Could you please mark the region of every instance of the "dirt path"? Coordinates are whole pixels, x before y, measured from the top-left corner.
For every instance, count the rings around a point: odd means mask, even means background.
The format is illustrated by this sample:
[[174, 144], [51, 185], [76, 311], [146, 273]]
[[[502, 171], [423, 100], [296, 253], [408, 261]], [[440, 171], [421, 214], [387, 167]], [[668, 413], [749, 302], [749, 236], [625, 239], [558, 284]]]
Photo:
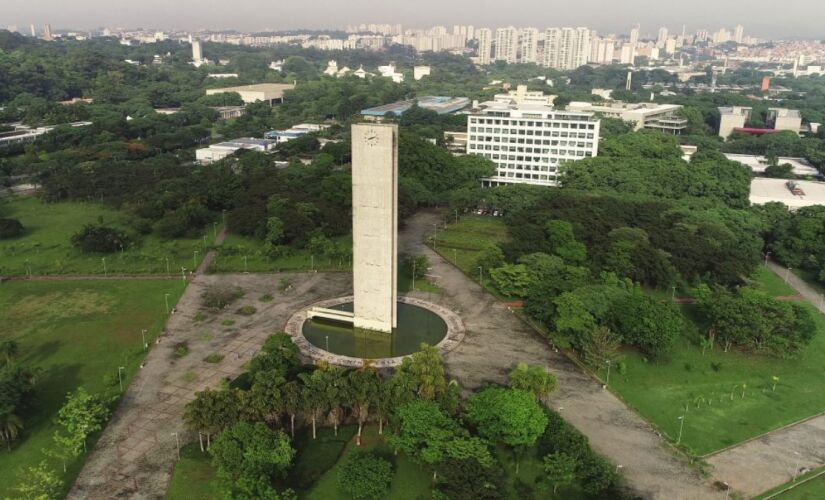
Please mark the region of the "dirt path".
[[[343, 273], [327, 274], [304, 273], [300, 274], [246, 275], [197, 275], [178, 304], [176, 313], [170, 317], [159, 345], [152, 346], [144, 367], [136, 376], [81, 472], [68, 497], [72, 499], [107, 499], [114, 498], [159, 499], [164, 497], [176, 457], [176, 432], [183, 443], [194, 439], [184, 431], [182, 419], [185, 404], [194, 398], [194, 393], [208, 387], [217, 387], [224, 378], [234, 378], [244, 370], [243, 366], [259, 349], [266, 337], [282, 329], [289, 316], [297, 310], [319, 300], [346, 294], [351, 290], [351, 276]], [[240, 286], [247, 294], [228, 310], [215, 314], [207, 314], [205, 321], [197, 321], [196, 316], [200, 311], [200, 294], [212, 283]], [[181, 359], [175, 359], [172, 354], [178, 342], [186, 342], [191, 352]], [[287, 293], [278, 292], [277, 286], [282, 276], [289, 276], [294, 287]], [[242, 305], [254, 305], [259, 311], [250, 317], [234, 314]], [[224, 354], [223, 360], [214, 364], [206, 363], [203, 358], [214, 353]], [[264, 303], [258, 299], [265, 293], [273, 295], [274, 301]]]
[[[728, 482], [736, 490], [751, 497], [790, 481], [804, 469], [811, 469], [825, 466], [825, 415], [821, 415], [798, 424], [783, 428], [710, 456], [707, 460], [714, 468], [714, 476], [720, 480]], [[786, 277], [789, 285], [821, 312], [825, 313], [825, 308], [821, 307], [821, 296], [817, 290], [792, 273], [787, 273], [785, 268], [773, 262], [769, 262], [768, 267], [782, 279]]]
[[432, 266], [430, 273], [440, 277], [437, 284], [444, 290], [441, 298], [420, 294], [461, 314], [468, 331], [463, 342], [445, 358], [449, 375], [457, 379], [467, 388], [476, 388], [488, 381], [506, 383], [507, 373], [520, 361], [549, 367], [559, 379], [559, 389], [551, 399], [551, 404], [572, 424], [588, 436], [593, 447], [614, 463], [622, 466], [622, 471], [632, 489], [641, 497], [672, 500], [689, 499], [724, 498], [724, 494], [715, 491], [692, 469], [674, 456], [666, 447], [661, 437], [640, 417], [563, 355], [553, 350], [545, 340], [511, 313], [507, 306], [483, 290], [480, 286], [423, 244], [426, 236], [430, 236], [439, 216], [425, 211], [409, 219], [400, 242], [400, 253], [405, 254], [427, 254]]

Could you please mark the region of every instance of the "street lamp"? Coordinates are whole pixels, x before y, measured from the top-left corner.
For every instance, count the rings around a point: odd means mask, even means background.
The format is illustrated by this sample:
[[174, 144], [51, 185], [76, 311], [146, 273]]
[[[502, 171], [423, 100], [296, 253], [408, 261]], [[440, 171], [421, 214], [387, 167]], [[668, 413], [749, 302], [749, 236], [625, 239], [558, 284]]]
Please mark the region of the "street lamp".
[[165, 258], [166, 264], [167, 276], [171, 275], [170, 274], [170, 264], [168, 256], [166, 257]]
[[325, 337], [325, 346], [327, 351], [329, 352], [329, 337], [327, 334]]
[[479, 284], [483, 286], [483, 270], [482, 266], [478, 266], [479, 274]]
[[199, 254], [198, 250], [194, 250], [193, 257], [193, 269], [197, 268], [197, 257]]
[[244, 264], [244, 273], [245, 273], [249, 272], [247, 270], [248, 263], [247, 256], [245, 255], [243, 256]]
[[143, 344], [144, 351], [145, 350], [148, 348], [148, 345], [146, 341], [146, 335], [147, 331], [146, 329], [142, 329], [141, 332]]
[[120, 388], [120, 392], [122, 393], [123, 392], [123, 388], [122, 373], [124, 369], [125, 371], [125, 367], [121, 366], [119, 367], [118, 368], [118, 376]]
[[106, 260], [104, 256], [102, 259], [102, 263], [104, 272], [104, 276], [107, 277], [107, 275]]
[[605, 388], [609, 385], [610, 371], [611, 365], [611, 361], [609, 360], [606, 361], [607, 367], [606, 381], [604, 387]]
[[437, 233], [438, 225], [436, 222], [434, 225], [434, 230], [433, 247], [435, 250], [437, 243]]
[[412, 257], [412, 290], [415, 291], [416, 270], [416, 259]]
[[620, 469], [622, 469], [624, 466], [620, 464], [619, 463], [616, 467], [615, 472], [618, 473]]
[[672, 301], [676, 300], [675, 299], [676, 286], [672, 286]]
[[169, 298], [170, 294], [169, 293], [165, 293], [164, 296], [165, 304], [166, 314], [169, 314], [170, 309], [169, 306]]
[[186, 271], [185, 267], [182, 266], [181, 269], [182, 280], [185, 284], [186, 278], [186, 276], [185, 271]]
[[457, 249], [454, 248], [453, 250], [454, 256], [454, 265], [458, 266], [457, 265]]
[[793, 472], [793, 476], [792, 480], [795, 482], [798, 474], [800, 461], [801, 457], [800, 458], [800, 453], [796, 451], [794, 451], [794, 455], [796, 456], [796, 464]]
[[180, 460], [180, 448], [179, 433], [177, 432], [171, 432], [171, 435], [175, 437], [176, 442], [177, 456], [178, 460]]
[[217, 239], [217, 222], [213, 222], [213, 231], [214, 239]]
[[679, 432], [676, 445], [680, 444], [682, 436], [685, 417], [685, 415], [678, 417], [679, 421], [680, 419], [680, 425]]
[[769, 258], [771, 254], [771, 253], [769, 250], [765, 255], [765, 265], [767, 268], [768, 264]]
[[729, 498], [730, 492], [731, 487], [730, 487], [729, 483], [725, 482], [723, 482], [723, 484], [726, 488], [726, 494], [725, 498], [726, 500]]
[[785, 278], [784, 280], [787, 285], [789, 277], [790, 271], [793, 269], [790, 267], [788, 267], [785, 274]]

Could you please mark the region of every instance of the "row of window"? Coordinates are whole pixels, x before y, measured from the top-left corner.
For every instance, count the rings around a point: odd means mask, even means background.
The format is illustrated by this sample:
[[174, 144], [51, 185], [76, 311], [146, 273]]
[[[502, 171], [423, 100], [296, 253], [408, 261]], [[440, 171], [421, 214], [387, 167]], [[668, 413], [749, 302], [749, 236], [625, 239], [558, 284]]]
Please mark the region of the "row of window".
[[[584, 158], [593, 156], [591, 151], [556, 149], [546, 149], [532, 148], [534, 151], [525, 151], [528, 153], [550, 155], [556, 157], [573, 157]], [[525, 157], [521, 155], [511, 155], [491, 153], [481, 153], [481, 151], [493, 151], [492, 147], [488, 145], [483, 148], [481, 146], [468, 148], [468, 153], [482, 154], [491, 159], [506, 159], [522, 161], [522, 158], [529, 158], [524, 161], [531, 161], [529, 156]], [[545, 161], [549, 158], [545, 157], [543, 161]]]
[[[539, 121], [523, 120], [513, 120], [493, 118], [485, 118], [469, 117], [469, 124], [504, 125], [526, 127], [565, 128], [572, 129], [576, 129], [595, 130], [596, 123], [589, 122], [589, 118], [584, 117], [580, 118], [573, 117], [565, 118], [557, 116], [554, 120], [543, 120]], [[567, 119], [577, 122], [583, 121], [586, 123], [572, 123], [564, 121], [558, 121]]]
[[556, 131], [545, 131], [535, 130], [515, 129], [502, 129], [495, 127], [470, 127], [470, 132], [491, 133], [509, 135], [537, 136], [569, 138], [581, 138], [594, 139], [595, 136], [593, 132], [578, 132]]
[[[527, 144], [527, 151], [531, 153], [535, 149], [535, 152], [540, 152], [541, 148], [535, 148], [528, 145], [534, 145], [538, 146], [543, 145], [547, 146], [576, 147], [589, 150], [593, 148], [593, 143], [588, 141], [582, 141], [578, 142], [574, 141], [544, 140], [546, 141], [520, 140], [510, 140], [509, 144]], [[479, 136], [470, 146], [470, 149], [474, 147], [480, 149], [483, 142], [493, 142], [491, 150], [485, 143], [485, 149], [489, 150], [516, 151], [524, 151], [526, 147], [520, 146], [510, 146], [496, 144], [501, 141], [495, 141], [488, 137]], [[546, 147], [543, 152], [547, 152]]]
[[558, 171], [558, 165], [525, 165], [521, 164], [499, 163], [497, 166], [497, 174], [506, 171], [525, 171], [548, 172], [554, 173]]

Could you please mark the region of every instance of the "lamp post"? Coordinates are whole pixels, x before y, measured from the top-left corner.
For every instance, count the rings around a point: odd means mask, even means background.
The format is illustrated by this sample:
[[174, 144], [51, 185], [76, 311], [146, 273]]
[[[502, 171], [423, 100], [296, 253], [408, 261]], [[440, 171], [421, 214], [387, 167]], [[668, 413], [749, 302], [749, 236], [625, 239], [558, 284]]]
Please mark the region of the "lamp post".
[[680, 425], [679, 432], [676, 445], [680, 444], [682, 436], [685, 417], [685, 415], [678, 417], [679, 421], [680, 419]]
[[416, 270], [416, 260], [413, 256], [412, 261], [412, 290], [415, 291]]
[[789, 277], [790, 272], [792, 269], [793, 268], [789, 267], [786, 269], [785, 278], [784, 280], [787, 285]]
[[169, 314], [170, 309], [169, 308], [169, 302], [168, 300], [170, 295], [169, 293], [165, 293], [164, 296], [165, 306], [166, 314]]
[[723, 482], [723, 484], [726, 488], [726, 494], [725, 498], [726, 500], [729, 498], [730, 492], [731, 487], [730, 487], [729, 483], [725, 482]]
[[247, 273], [248, 271], [248, 259], [246, 255], [243, 256], [244, 264], [244, 273]]
[[102, 264], [104, 272], [104, 276], [107, 277], [107, 275], [106, 260], [104, 256], [102, 259]]
[[620, 469], [622, 469], [624, 466], [620, 464], [619, 463], [616, 467], [615, 472], [618, 473]]
[[457, 225], [459, 218], [458, 213], [458, 209], [456, 209], [455, 212], [455, 221]]
[[457, 265], [457, 249], [454, 248], [453, 250], [454, 256], [454, 265], [458, 266]]
[[217, 222], [213, 222], [213, 233], [214, 239], [217, 239]]
[[482, 266], [478, 266], [479, 274], [479, 284], [483, 286], [483, 270]]
[[800, 453], [796, 451], [794, 451], [794, 455], [796, 456], [796, 462], [795, 467], [793, 473], [792, 481], [794, 482], [796, 481], [799, 469], [800, 459]]
[[142, 329], [141, 331], [143, 346], [143, 347], [145, 351], [148, 347], [148, 345], [146, 341], [146, 335], [147, 331], [146, 329]]
[[607, 367], [606, 381], [604, 387], [606, 389], [609, 384], [610, 373], [611, 365], [611, 361], [609, 360], [606, 361]]
[[193, 269], [196, 269], [197, 267], [197, 258], [199, 254], [198, 250], [194, 250], [193, 257]]
[[118, 375], [120, 390], [121, 394], [123, 392], [123, 388], [122, 373], [124, 369], [125, 371], [125, 367], [121, 366], [119, 367], [118, 368]]
[[437, 245], [437, 233], [438, 225], [436, 222], [434, 225], [434, 229], [433, 248], [435, 249]]
[[329, 337], [327, 334], [325, 337], [325, 346], [327, 351], [329, 352]]
[[167, 276], [171, 275], [170, 270], [170, 265], [169, 258], [167, 257], [165, 257], [166, 265]]
[[765, 266], [767, 267], [770, 255], [771, 255], [771, 252], [769, 250], [765, 255]]
[[176, 443], [177, 459], [180, 460], [180, 448], [179, 433], [177, 432], [171, 432], [171, 435], [175, 437]]
[[185, 284], [186, 278], [186, 276], [185, 271], [186, 271], [185, 267], [182, 266], [181, 268], [181, 272], [182, 280]]

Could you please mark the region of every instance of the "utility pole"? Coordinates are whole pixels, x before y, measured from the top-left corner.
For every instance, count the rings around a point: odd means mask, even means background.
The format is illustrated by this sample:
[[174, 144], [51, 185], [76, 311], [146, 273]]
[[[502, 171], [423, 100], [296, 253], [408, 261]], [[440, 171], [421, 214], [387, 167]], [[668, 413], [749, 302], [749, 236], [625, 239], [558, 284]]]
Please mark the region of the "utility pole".
[[169, 304], [168, 300], [170, 295], [169, 293], [165, 293], [164, 296], [165, 304], [166, 314], [169, 314], [170, 310], [169, 308]]
[[685, 417], [685, 415], [678, 417], [679, 421], [680, 419], [680, 427], [678, 436], [676, 445], [680, 444], [682, 436]]
[[122, 373], [124, 369], [125, 371], [125, 367], [121, 366], [119, 367], [118, 368], [118, 376], [120, 388], [120, 391], [122, 394], [123, 390], [123, 386]]
[[142, 329], [141, 331], [143, 346], [143, 347], [145, 351], [148, 347], [148, 345], [146, 341], [146, 335], [147, 331], [146, 329]]

